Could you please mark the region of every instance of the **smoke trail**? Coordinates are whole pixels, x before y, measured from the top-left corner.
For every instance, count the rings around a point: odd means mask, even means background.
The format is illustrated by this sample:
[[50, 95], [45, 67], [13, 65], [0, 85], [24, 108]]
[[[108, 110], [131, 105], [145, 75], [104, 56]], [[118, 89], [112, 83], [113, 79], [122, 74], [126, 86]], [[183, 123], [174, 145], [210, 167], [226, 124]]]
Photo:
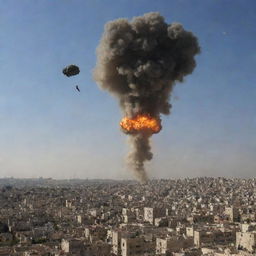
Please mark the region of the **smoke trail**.
[[129, 138], [130, 143], [132, 148], [130, 153], [128, 156], [128, 162], [131, 166], [134, 171], [135, 176], [136, 176], [139, 181], [144, 182], [147, 180], [147, 175], [144, 168], [144, 162], [147, 160], [151, 160], [153, 155], [150, 151], [151, 147], [150, 148], [149, 138], [152, 134], [139, 133], [135, 134]]
[[[130, 22], [126, 19], [118, 19], [110, 22], [105, 25], [105, 30], [97, 50], [97, 63], [94, 72], [94, 78], [101, 88], [107, 90], [118, 98], [125, 116], [133, 118], [140, 114], [147, 114], [161, 121], [160, 114], [169, 114], [171, 106], [169, 99], [174, 85], [176, 81], [182, 82], [184, 76], [192, 73], [196, 65], [194, 57], [200, 50], [197, 39], [191, 32], [184, 30], [181, 24], [175, 23], [168, 25], [160, 14], [152, 12], [139, 17], [135, 17]], [[147, 176], [144, 169], [144, 162], [152, 158], [150, 147], [149, 139], [152, 134], [146, 132], [130, 133], [130, 142], [132, 146], [132, 151], [128, 157], [136, 173], [140, 180], [146, 180]]]

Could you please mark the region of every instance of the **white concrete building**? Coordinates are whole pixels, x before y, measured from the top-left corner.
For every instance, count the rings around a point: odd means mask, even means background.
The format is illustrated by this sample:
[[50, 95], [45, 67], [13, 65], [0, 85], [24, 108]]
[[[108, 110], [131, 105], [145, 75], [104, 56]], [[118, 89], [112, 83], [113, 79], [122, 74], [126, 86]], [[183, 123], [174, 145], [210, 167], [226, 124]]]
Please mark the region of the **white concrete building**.
[[256, 253], [256, 232], [254, 231], [252, 232], [237, 232], [236, 235], [236, 247], [239, 249], [244, 249], [250, 252]]

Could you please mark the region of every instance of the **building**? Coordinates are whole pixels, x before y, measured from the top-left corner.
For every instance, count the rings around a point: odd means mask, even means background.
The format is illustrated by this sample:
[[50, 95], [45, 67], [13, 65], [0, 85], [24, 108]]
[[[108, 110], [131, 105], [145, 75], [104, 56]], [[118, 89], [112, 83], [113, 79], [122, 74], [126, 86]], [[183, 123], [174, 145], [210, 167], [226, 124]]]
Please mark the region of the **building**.
[[240, 220], [240, 218], [239, 209], [232, 206], [233, 207], [226, 207], [224, 213], [224, 214], [227, 218], [228, 221], [233, 222], [239, 222]]
[[156, 241], [156, 255], [165, 255], [168, 253], [173, 252], [177, 252], [181, 250], [192, 246], [193, 244], [193, 239], [191, 238], [185, 239], [184, 237], [180, 236], [171, 236], [173, 237], [161, 238], [157, 238]]
[[144, 208], [144, 221], [148, 222], [153, 225], [156, 218], [158, 218], [165, 217], [166, 215], [166, 209], [157, 208], [145, 207]]
[[248, 252], [255, 253], [256, 251], [256, 232], [254, 231], [252, 232], [236, 232], [236, 245], [237, 249], [244, 249], [248, 251]]
[[118, 256], [121, 255], [121, 233], [118, 231], [112, 231], [112, 250], [113, 254], [118, 255]]
[[66, 253], [76, 253], [78, 254], [84, 251], [84, 241], [80, 239], [75, 239], [71, 238], [73, 239], [62, 239], [61, 244], [61, 250], [65, 252]]
[[149, 248], [146, 247], [146, 244], [143, 238], [141, 237], [128, 237], [126, 238], [121, 238], [121, 255], [124, 256], [143, 256], [144, 254]]
[[203, 246], [222, 245], [228, 245], [232, 243], [235, 243], [236, 237], [235, 232], [231, 231], [226, 231], [215, 230], [211, 231], [194, 231], [194, 245], [198, 247], [198, 248]]

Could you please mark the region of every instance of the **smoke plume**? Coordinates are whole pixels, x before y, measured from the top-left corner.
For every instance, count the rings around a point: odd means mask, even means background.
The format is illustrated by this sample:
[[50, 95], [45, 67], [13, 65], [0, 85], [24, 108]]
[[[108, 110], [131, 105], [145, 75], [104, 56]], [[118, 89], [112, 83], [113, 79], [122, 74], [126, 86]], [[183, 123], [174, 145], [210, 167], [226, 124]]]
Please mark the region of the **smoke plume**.
[[[152, 12], [139, 17], [135, 17], [130, 21], [126, 19], [117, 19], [106, 24], [104, 32], [97, 50], [97, 63], [94, 72], [94, 78], [101, 88], [108, 91], [117, 97], [125, 116], [132, 119], [139, 115], [148, 115], [156, 119], [161, 124], [160, 114], [169, 114], [171, 106], [169, 102], [170, 96], [176, 81], [182, 82], [185, 75], [191, 74], [196, 65], [194, 56], [200, 52], [200, 48], [196, 37], [190, 32], [185, 30], [181, 24], [177, 23], [167, 24], [162, 16], [158, 13]], [[145, 130], [136, 132], [128, 133], [130, 137], [130, 142], [132, 150], [128, 157], [130, 163], [136, 175], [140, 181], [145, 181], [147, 177], [144, 167], [144, 161], [153, 159], [150, 146], [150, 138], [153, 133]]]

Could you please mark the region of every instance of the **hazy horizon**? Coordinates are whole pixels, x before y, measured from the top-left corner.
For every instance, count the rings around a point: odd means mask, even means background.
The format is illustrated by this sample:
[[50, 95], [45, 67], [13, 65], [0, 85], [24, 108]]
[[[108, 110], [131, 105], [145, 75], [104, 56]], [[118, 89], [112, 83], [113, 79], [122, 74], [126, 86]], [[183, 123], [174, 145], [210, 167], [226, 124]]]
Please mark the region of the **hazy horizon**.
[[[184, 83], [177, 84], [171, 97], [172, 111], [171, 115], [162, 117], [163, 130], [152, 137], [152, 150], [155, 156], [146, 166], [150, 178], [181, 178], [198, 176], [255, 178], [256, 164], [255, 158], [256, 152], [256, 102], [256, 78], [255, 73], [256, 59], [255, 46], [256, 42], [255, 15], [256, 2], [252, 0], [246, 2], [238, 0], [204, 1], [165, 0], [161, 1], [145, 0], [138, 1], [116, 0], [109, 4], [106, 0], [34, 1], [25, 0], [21, 1], [2, 1], [0, 10], [1, 32], [0, 47], [1, 51], [0, 80], [0, 142], [0, 178], [7, 177], [49, 177], [61, 179], [82, 178], [134, 179], [125, 162], [125, 156], [128, 150], [127, 136], [120, 131], [119, 124], [122, 114], [115, 99], [100, 89], [92, 78], [92, 72], [96, 62], [96, 50], [106, 22], [119, 18], [131, 18], [149, 12], [160, 12], [168, 23], [181, 22], [185, 29], [191, 31], [198, 37], [202, 53], [196, 57], [197, 65], [193, 74], [186, 77]], [[77, 64], [81, 71], [78, 76], [67, 78], [62, 73], [62, 68], [70, 64]], [[75, 91], [75, 85], [79, 85], [81, 93]]]

